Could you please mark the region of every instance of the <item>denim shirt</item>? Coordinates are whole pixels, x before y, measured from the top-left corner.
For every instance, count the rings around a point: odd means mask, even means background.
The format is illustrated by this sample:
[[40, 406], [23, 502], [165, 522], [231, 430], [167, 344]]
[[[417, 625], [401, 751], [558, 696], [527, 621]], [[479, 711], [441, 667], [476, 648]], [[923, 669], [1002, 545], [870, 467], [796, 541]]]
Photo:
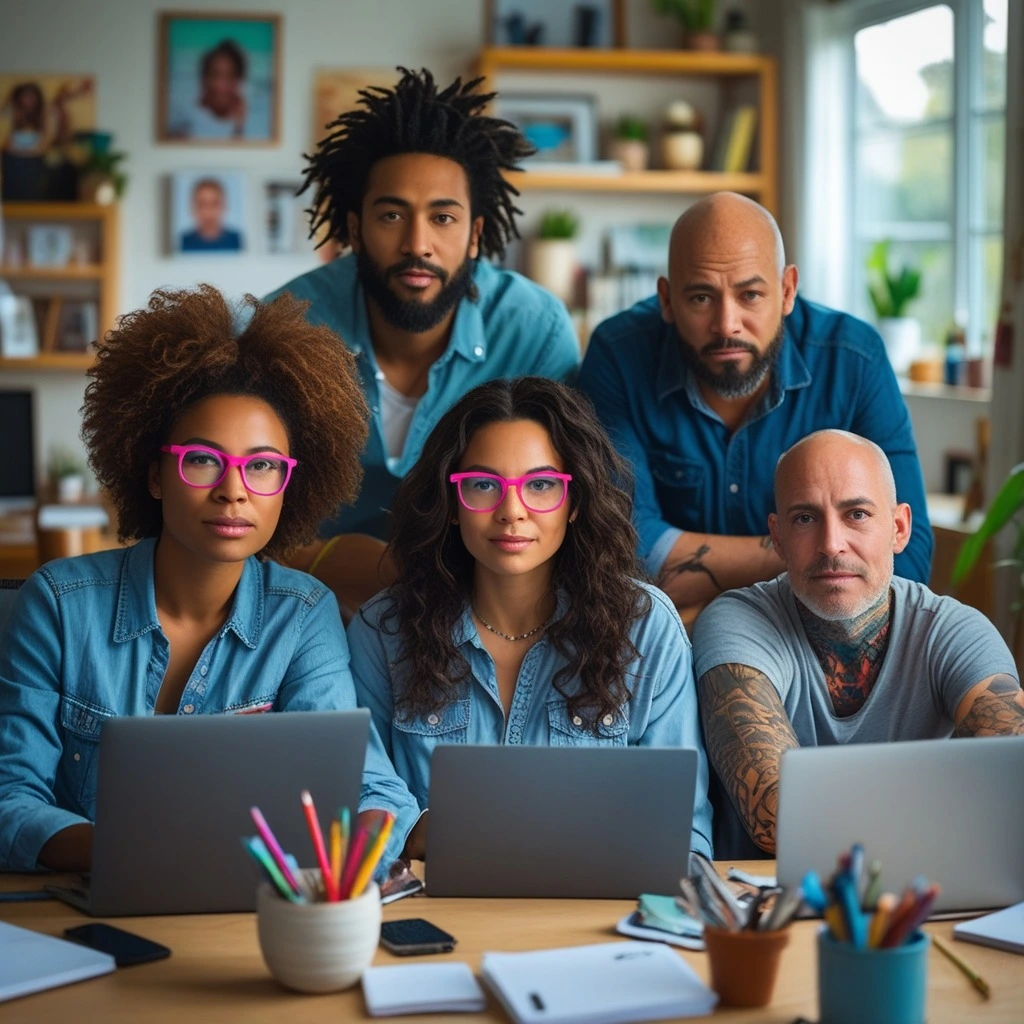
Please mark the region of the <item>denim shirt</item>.
[[895, 557], [895, 574], [923, 583], [929, 579], [933, 542], [927, 516], [923, 479], [909, 415], [879, 334], [867, 324], [848, 315], [809, 302], [797, 296], [792, 313], [785, 320], [785, 337], [767, 391], [745, 420], [733, 433], [705, 402], [697, 382], [683, 362], [675, 326], [663, 322], [656, 296], [602, 323], [594, 333], [579, 375], [579, 387], [590, 396], [600, 419], [623, 455], [632, 465], [635, 479], [634, 516], [640, 539], [639, 554], [650, 574], [657, 575], [680, 534], [686, 530], [723, 535], [766, 535], [768, 514], [774, 510], [773, 476], [777, 457], [808, 433], [825, 428], [841, 428], [875, 441], [886, 453], [894, 475], [898, 499], [911, 505], [914, 526], [908, 547]]
[[[454, 629], [454, 639], [472, 674], [461, 697], [445, 709], [408, 721], [395, 712], [394, 692], [401, 675], [401, 645], [394, 618], [386, 619], [392, 603], [387, 590], [376, 596], [352, 619], [348, 631], [353, 675], [360, 704], [369, 708], [389, 756], [421, 807], [428, 807], [430, 758], [436, 745], [451, 743], [553, 746], [618, 746], [685, 747], [697, 750], [698, 764], [691, 847], [711, 857], [711, 808], [708, 799], [708, 768], [700, 727], [690, 644], [674, 606], [659, 590], [641, 583], [651, 598], [651, 611], [634, 624], [629, 634], [640, 656], [627, 667], [627, 680], [632, 696], [616, 716], [608, 715], [598, 725], [598, 734], [580, 719], [568, 716], [565, 698], [553, 687], [553, 679], [566, 662], [545, 636], [527, 652], [518, 676], [507, 721], [501, 704], [493, 660], [481, 641], [468, 606]], [[556, 617], [565, 613], [566, 597], [560, 594]]]
[[311, 303], [306, 315], [311, 324], [327, 326], [337, 333], [356, 358], [362, 389], [371, 410], [370, 436], [361, 458], [364, 476], [358, 501], [321, 526], [322, 537], [360, 531], [386, 540], [390, 532], [389, 513], [398, 484], [419, 457], [426, 438], [445, 412], [472, 388], [489, 380], [535, 375], [566, 382], [574, 377], [579, 363], [579, 342], [563, 302], [517, 273], [497, 269], [485, 260], [478, 260], [472, 277], [479, 297], [463, 299], [458, 306], [448, 347], [429, 369], [426, 391], [415, 408], [401, 456], [388, 457], [381, 411], [380, 385], [384, 378], [374, 355], [365, 298], [357, 276], [355, 258], [350, 254], [292, 280], [266, 297], [267, 302], [286, 292]]
[[[0, 869], [35, 870], [40, 849], [59, 830], [94, 819], [98, 741], [103, 720], [112, 716], [152, 715], [168, 663], [169, 644], [157, 617], [154, 587], [154, 539], [131, 547], [47, 563], [24, 584], [0, 644]], [[245, 563], [227, 621], [202, 651], [182, 694], [177, 713], [181, 715], [348, 709], [357, 706], [345, 637], [334, 595], [315, 579], [303, 573], [251, 557]], [[414, 801], [386, 758], [375, 730], [371, 727], [359, 807], [390, 810], [397, 818], [387, 856], [396, 856], [419, 813]]]

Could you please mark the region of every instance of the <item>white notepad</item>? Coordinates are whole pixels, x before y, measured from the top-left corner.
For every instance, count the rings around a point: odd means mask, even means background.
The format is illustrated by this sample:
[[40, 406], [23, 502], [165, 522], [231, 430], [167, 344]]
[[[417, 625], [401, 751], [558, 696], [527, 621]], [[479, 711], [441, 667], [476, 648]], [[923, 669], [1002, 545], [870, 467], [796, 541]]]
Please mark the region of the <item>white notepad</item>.
[[955, 938], [980, 944], [1011, 952], [1024, 954], [1024, 901], [996, 912], [954, 925], [953, 933]]
[[719, 997], [704, 984], [680, 955], [665, 945], [639, 942], [619, 942], [525, 953], [485, 953], [480, 974], [518, 1024], [614, 1024], [709, 1014]]
[[72, 942], [0, 922], [0, 1002], [111, 972], [115, 969], [114, 957]]
[[376, 1016], [439, 1012], [477, 1012], [486, 1009], [486, 997], [467, 964], [459, 962], [370, 967], [362, 975], [363, 992], [369, 1014]]

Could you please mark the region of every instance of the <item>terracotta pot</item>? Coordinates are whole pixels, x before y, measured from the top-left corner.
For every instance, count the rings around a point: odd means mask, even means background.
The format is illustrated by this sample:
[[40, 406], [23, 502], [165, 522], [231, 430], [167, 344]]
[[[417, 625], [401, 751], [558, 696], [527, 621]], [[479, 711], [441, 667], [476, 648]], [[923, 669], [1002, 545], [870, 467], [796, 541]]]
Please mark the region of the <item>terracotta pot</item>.
[[610, 147], [610, 157], [619, 162], [625, 172], [637, 172], [644, 171], [648, 168], [650, 151], [648, 143], [637, 139], [614, 139]]
[[687, 31], [685, 37], [685, 48], [700, 51], [718, 51], [720, 48], [720, 39], [714, 32], [706, 31]]

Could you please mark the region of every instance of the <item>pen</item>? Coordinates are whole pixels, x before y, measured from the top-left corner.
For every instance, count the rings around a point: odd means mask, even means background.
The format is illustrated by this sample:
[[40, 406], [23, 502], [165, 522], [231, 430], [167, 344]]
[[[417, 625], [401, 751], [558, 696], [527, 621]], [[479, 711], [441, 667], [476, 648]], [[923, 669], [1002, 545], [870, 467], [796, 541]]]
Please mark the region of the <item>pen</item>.
[[892, 913], [897, 904], [897, 897], [891, 893], [883, 893], [878, 898], [869, 931], [868, 946], [873, 949], [878, 947], [888, 927]]
[[765, 926], [765, 930], [778, 930], [787, 926], [796, 915], [803, 901], [803, 893], [801, 887], [797, 886], [784, 890], [777, 898]]
[[246, 850], [261, 867], [271, 883], [285, 899], [297, 903], [306, 901], [294, 891], [284, 877], [277, 864], [271, 856], [262, 838], [258, 837], [243, 837], [242, 842]]
[[349, 897], [353, 899], [358, 897], [362, 894], [371, 878], [382, 855], [394, 823], [394, 816], [388, 813], [369, 851], [366, 855], [353, 881]]
[[826, 895], [816, 872], [808, 871], [800, 882], [804, 900], [816, 913], [823, 914], [828, 904]]
[[854, 843], [851, 848], [850, 855], [849, 875], [853, 885], [853, 891], [859, 908], [863, 893], [862, 885], [863, 881], [864, 849], [862, 843]]
[[301, 889], [294, 874], [289, 866], [284, 852], [258, 807], [252, 806], [250, 810], [250, 814], [265, 847], [276, 864], [280, 872], [296, 894], [300, 893]]
[[308, 790], [303, 790], [301, 794], [301, 801], [317, 859], [321, 872], [327, 901], [332, 901], [338, 898], [335, 892], [331, 870], [321, 830], [311, 795]]
[[941, 889], [937, 884], [931, 884], [923, 895], [916, 900], [908, 913], [891, 927], [882, 940], [880, 948], [889, 948], [901, 945], [911, 937], [918, 928], [927, 918], [934, 902]]
[[986, 999], [990, 998], [990, 989], [988, 983], [971, 967], [967, 963], [954, 953], [937, 936], [931, 935], [932, 942], [936, 949], [952, 962], [969, 980], [975, 989]]
[[868, 869], [868, 883], [862, 901], [862, 909], [867, 910], [874, 910], [881, 890], [882, 880], [882, 863], [876, 859], [871, 862]]
[[840, 874], [835, 879], [833, 884], [837, 900], [850, 941], [855, 949], [865, 949], [867, 945], [867, 929], [864, 916], [860, 908], [856, 888], [856, 882], [852, 874]]
[[824, 911], [824, 919], [829, 928], [834, 939], [841, 942], [847, 940], [848, 936], [844, 926], [843, 917], [838, 904], [829, 904]]

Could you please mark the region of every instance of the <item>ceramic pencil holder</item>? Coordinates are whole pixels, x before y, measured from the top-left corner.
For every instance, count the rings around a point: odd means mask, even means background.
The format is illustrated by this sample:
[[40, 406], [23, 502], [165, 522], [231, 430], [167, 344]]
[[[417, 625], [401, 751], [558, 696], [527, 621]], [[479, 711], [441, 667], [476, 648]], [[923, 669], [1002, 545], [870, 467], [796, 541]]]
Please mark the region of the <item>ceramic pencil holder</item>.
[[705, 923], [704, 940], [709, 959], [711, 986], [718, 994], [723, 1005], [738, 1007], [757, 1007], [767, 1005], [771, 1000], [782, 952], [790, 938], [788, 928], [768, 931], [744, 930], [732, 931], [710, 927]]
[[[257, 893], [257, 920], [259, 943], [264, 960], [273, 977], [284, 986], [301, 992], [320, 993], [342, 990], [357, 983], [365, 969], [372, 963], [379, 941], [382, 915], [379, 888], [371, 881], [363, 894], [354, 899], [331, 902], [293, 903], [281, 897], [267, 882], [262, 882]], [[311, 884], [313, 876], [319, 879], [319, 871], [308, 870], [303, 873]]]

